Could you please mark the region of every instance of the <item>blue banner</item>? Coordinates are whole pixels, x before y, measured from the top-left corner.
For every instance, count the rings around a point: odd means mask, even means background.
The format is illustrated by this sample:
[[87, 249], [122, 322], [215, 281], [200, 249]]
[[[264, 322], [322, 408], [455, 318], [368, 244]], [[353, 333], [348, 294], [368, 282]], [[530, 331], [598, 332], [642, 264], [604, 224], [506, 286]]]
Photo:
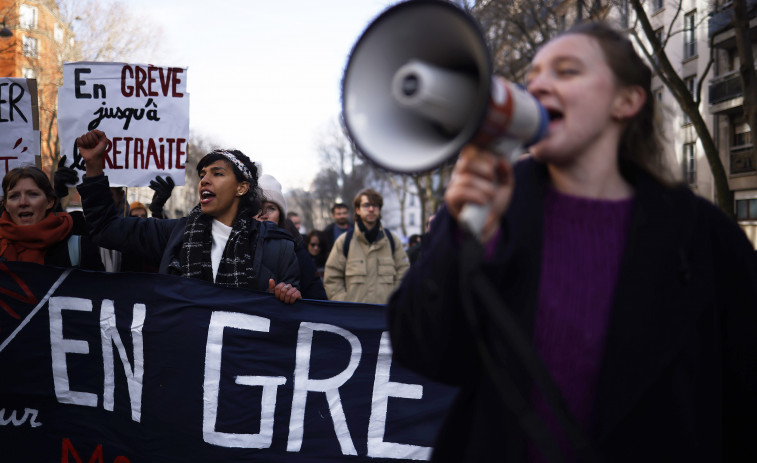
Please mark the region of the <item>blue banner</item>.
[[287, 306], [264, 292], [223, 288], [197, 280], [157, 274], [112, 274], [0, 262], [0, 461], [59, 462], [301, 462], [428, 460], [434, 436], [455, 391], [423, 378], [393, 363], [383, 306], [307, 300]]

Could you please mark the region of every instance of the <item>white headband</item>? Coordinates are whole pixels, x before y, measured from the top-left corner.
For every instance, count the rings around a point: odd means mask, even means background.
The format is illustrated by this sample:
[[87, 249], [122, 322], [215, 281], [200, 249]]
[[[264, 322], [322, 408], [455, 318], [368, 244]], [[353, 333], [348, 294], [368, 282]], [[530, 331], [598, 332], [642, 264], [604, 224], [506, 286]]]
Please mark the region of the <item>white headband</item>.
[[227, 158], [230, 162], [240, 170], [245, 178], [249, 181], [252, 181], [252, 176], [249, 170], [236, 156], [229, 152], [225, 150], [220, 149], [216, 149], [212, 153], [220, 154]]

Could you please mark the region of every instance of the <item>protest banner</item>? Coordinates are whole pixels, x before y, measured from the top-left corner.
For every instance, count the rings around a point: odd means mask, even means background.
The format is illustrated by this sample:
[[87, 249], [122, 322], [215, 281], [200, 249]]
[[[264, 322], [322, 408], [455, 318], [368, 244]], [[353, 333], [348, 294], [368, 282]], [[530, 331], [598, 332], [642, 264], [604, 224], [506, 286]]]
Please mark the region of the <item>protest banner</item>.
[[168, 275], [89, 272], [20, 263], [0, 263], [0, 461], [67, 462], [192, 462], [407, 461], [428, 459], [435, 434], [455, 390], [432, 382], [392, 362], [383, 306], [310, 300], [285, 305], [266, 292], [224, 288], [202, 281]]
[[77, 151], [75, 141], [78, 136], [90, 130], [97, 129], [104, 131], [110, 140], [104, 160], [104, 169], [112, 186], [146, 186], [158, 175], [172, 177], [176, 185], [184, 185], [187, 148], [189, 136], [189, 95], [186, 90], [187, 68], [159, 67], [151, 65], [120, 63], [74, 62], [64, 64], [63, 72], [64, 82], [58, 93], [59, 108], [58, 121], [62, 155], [74, 160], [74, 167], [84, 171], [84, 165]]
[[40, 147], [40, 133], [38, 129], [38, 107], [36, 79], [12, 78], [2, 77], [0, 81], [0, 179], [10, 170], [23, 165], [39, 165]]

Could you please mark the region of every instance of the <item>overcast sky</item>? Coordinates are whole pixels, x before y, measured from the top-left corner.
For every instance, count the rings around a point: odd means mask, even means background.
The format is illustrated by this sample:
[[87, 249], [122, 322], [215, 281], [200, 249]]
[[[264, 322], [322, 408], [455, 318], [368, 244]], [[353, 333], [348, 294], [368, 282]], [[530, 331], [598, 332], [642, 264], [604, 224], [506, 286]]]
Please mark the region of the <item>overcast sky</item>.
[[215, 139], [224, 147], [239, 149], [263, 165], [263, 171], [276, 177], [286, 190], [298, 187], [307, 187], [319, 168], [318, 141], [340, 114], [340, 81], [350, 50], [368, 23], [394, 2], [389, 0], [289, 0], [216, 0], [211, 2], [194, 0], [128, 0], [136, 15], [146, 17], [162, 28], [164, 41], [156, 65], [188, 67], [187, 85], [190, 96], [190, 126], [193, 131]]

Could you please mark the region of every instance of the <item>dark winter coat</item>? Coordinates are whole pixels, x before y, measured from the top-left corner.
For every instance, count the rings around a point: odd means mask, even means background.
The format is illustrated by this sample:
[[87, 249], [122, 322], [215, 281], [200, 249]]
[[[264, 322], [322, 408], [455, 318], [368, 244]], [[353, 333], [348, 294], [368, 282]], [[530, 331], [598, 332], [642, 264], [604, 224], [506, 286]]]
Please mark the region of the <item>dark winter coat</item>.
[[72, 267], [89, 270], [105, 271], [99, 253], [99, 248], [93, 244], [89, 236], [85, 235], [81, 235], [78, 241], [79, 255], [79, 264], [74, 267], [69, 250], [69, 241], [72, 237], [73, 233], [65, 239], [49, 247], [46, 252], [44, 261], [45, 265], [68, 268]]
[[[682, 187], [667, 189], [639, 171], [624, 173], [635, 189], [631, 224], [621, 264], [597, 388], [593, 426], [588, 433], [606, 462], [685, 462], [757, 461], [757, 340], [757, 262], [753, 248], [737, 225], [711, 204]], [[473, 334], [461, 310], [459, 230], [445, 209], [436, 217], [420, 263], [413, 265], [387, 307], [395, 358], [418, 372], [461, 388], [436, 441], [434, 460], [454, 462], [507, 461], [528, 462], [526, 438], [509, 411], [505, 409], [476, 352]], [[533, 334], [541, 267], [543, 196], [549, 177], [543, 164], [527, 159], [515, 167], [516, 184], [512, 203], [502, 222], [502, 236], [492, 259], [484, 263], [484, 271], [529, 336]], [[513, 359], [499, 374], [507, 374], [515, 380], [526, 398], [534, 386]], [[504, 344], [501, 333], [486, 332], [487, 341]], [[483, 320], [484, 331], [491, 326]]]
[[[120, 217], [112, 201], [107, 176], [101, 175], [92, 178], [84, 177], [82, 184], [77, 187], [82, 198], [82, 204], [87, 222], [91, 227], [93, 240], [98, 246], [127, 253], [134, 253], [149, 263], [157, 265], [159, 273], [169, 273], [168, 269], [171, 261], [179, 256], [183, 241], [187, 218], [173, 219], [148, 219], [133, 217]], [[271, 277], [277, 282], [284, 281], [298, 287], [300, 282], [298, 263], [295, 255], [293, 239], [289, 233], [271, 223], [252, 220], [252, 226], [257, 228], [251, 231], [250, 236], [257, 240], [253, 261], [259, 252], [263, 252], [261, 266], [258, 270], [253, 289], [268, 291], [268, 281]]]

